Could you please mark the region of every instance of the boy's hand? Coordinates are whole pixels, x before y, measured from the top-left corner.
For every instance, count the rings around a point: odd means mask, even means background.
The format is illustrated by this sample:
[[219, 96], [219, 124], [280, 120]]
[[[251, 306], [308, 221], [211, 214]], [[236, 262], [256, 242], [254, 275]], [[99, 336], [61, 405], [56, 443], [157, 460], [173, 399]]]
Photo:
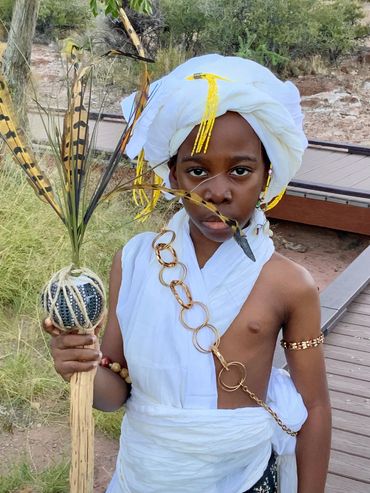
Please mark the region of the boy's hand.
[[[100, 362], [102, 355], [100, 351], [97, 336], [92, 334], [84, 335], [71, 332], [67, 333], [61, 332], [58, 328], [53, 325], [51, 320], [48, 318], [43, 321], [43, 329], [52, 336], [50, 346], [52, 356], [54, 360], [54, 366], [57, 372], [61, 375], [64, 380], [69, 381], [72, 375], [76, 372], [80, 372], [89, 371], [97, 367]], [[99, 326], [97, 332], [101, 329]]]

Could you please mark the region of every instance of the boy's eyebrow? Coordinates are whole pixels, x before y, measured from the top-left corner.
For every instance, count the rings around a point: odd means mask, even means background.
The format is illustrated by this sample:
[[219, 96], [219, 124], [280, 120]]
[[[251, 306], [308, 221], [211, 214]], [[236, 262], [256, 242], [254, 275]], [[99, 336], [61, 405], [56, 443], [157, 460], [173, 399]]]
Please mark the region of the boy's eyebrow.
[[[180, 162], [189, 162], [187, 161], [203, 164], [205, 164], [209, 162], [209, 160], [206, 155], [185, 155], [181, 160]], [[229, 160], [232, 163], [236, 163], [246, 161], [256, 163], [258, 160], [256, 156], [251, 154], [245, 154], [243, 155], [239, 155], [231, 156]]]
[[245, 155], [240, 155], [232, 156], [230, 159], [231, 162], [235, 162], [235, 163], [244, 161], [248, 161], [256, 163], [258, 160], [256, 156], [252, 154], [243, 154]]

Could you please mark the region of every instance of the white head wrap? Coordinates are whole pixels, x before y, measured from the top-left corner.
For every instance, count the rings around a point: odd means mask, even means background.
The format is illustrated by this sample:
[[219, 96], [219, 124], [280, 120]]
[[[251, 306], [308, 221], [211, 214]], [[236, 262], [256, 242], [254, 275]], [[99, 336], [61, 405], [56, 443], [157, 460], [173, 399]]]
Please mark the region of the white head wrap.
[[[255, 62], [237, 57], [225, 57], [214, 54], [193, 58], [178, 67], [168, 75], [151, 85], [149, 101], [134, 129], [133, 135], [126, 149], [128, 155], [132, 160], [144, 148], [145, 158], [151, 167], [155, 167], [155, 172], [165, 180], [168, 175], [168, 167], [165, 163], [174, 155], [195, 126], [201, 122], [204, 113], [208, 92], [208, 83], [205, 79], [187, 80], [187, 77], [197, 73], [210, 73], [228, 80], [217, 80], [219, 102], [216, 116], [220, 116], [229, 111], [237, 112], [242, 115], [255, 131], [265, 148], [273, 167], [272, 179], [265, 198], [266, 203], [270, 201], [284, 189], [300, 167], [307, 140], [302, 128], [303, 117], [300, 105], [300, 94], [292, 82], [282, 82], [267, 69]], [[123, 99], [122, 106], [124, 115], [127, 120], [131, 113], [135, 94]]]

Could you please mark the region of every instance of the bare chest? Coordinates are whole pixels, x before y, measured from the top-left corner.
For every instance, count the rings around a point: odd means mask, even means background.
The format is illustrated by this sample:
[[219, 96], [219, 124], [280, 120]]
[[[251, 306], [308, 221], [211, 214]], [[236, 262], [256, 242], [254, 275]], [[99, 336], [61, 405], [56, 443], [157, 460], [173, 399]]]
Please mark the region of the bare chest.
[[[246, 383], [249, 389], [261, 398], [265, 399], [277, 337], [283, 321], [284, 307], [279, 295], [270, 289], [262, 289], [256, 286], [236, 318], [221, 339], [219, 350], [226, 362], [242, 363], [246, 370]], [[220, 385], [220, 378], [218, 378], [218, 408], [233, 408], [257, 405], [241, 388], [235, 391], [226, 391], [224, 386]], [[231, 365], [227, 372], [223, 371], [222, 378], [231, 388], [241, 378], [241, 366]], [[217, 378], [222, 370], [222, 366], [219, 359], [214, 356]]]

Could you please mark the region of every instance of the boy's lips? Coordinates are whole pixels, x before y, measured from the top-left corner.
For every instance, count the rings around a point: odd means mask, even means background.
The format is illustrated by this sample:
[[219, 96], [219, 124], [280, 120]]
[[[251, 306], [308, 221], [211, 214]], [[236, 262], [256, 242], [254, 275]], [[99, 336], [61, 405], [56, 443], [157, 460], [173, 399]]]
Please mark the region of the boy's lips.
[[203, 220], [202, 219], [202, 224], [208, 228], [208, 229], [220, 231], [225, 231], [231, 228], [218, 218], [214, 216], [213, 216]]

